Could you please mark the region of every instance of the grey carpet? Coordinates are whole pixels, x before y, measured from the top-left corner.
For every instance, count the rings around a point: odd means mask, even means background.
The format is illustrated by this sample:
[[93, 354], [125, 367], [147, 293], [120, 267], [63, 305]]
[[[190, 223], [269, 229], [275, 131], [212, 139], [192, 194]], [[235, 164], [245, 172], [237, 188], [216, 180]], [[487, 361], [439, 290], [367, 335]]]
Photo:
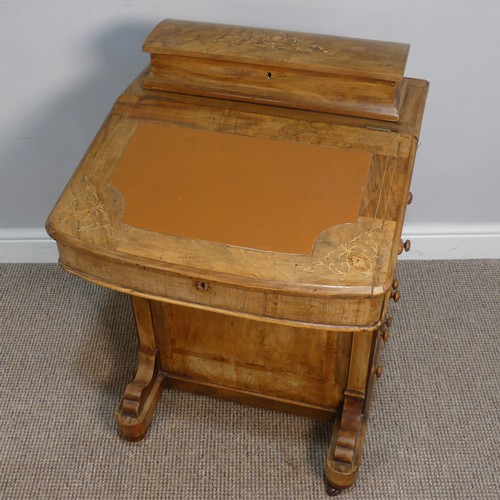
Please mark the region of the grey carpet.
[[[0, 494], [1, 498], [170, 499], [325, 499], [323, 474], [331, 424], [173, 391], [165, 391], [149, 435], [142, 443], [127, 443], [116, 434], [113, 415], [124, 387], [134, 374], [136, 341], [128, 298], [65, 274], [55, 265], [0, 265]], [[383, 353], [384, 375], [378, 384], [365, 447], [364, 460], [355, 489], [342, 494], [344, 499], [461, 499], [499, 499], [500, 428], [499, 415], [500, 261], [481, 261], [401, 262], [398, 270], [404, 299], [392, 309], [395, 318], [391, 340]]]

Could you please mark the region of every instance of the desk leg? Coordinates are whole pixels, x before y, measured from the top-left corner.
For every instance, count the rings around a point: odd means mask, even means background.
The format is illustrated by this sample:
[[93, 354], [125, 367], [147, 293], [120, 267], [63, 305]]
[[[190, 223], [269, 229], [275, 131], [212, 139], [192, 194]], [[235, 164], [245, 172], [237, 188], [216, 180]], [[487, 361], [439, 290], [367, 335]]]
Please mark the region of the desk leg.
[[353, 485], [357, 477], [358, 470], [361, 460], [367, 421], [366, 408], [366, 389], [370, 371], [371, 358], [375, 337], [372, 332], [357, 332], [353, 334], [348, 381], [341, 413], [335, 423], [326, 463], [327, 492], [331, 497], [339, 494], [342, 490]]
[[145, 437], [152, 420], [155, 408], [160, 398], [164, 384], [164, 374], [160, 371], [159, 360], [159, 354], [154, 334], [153, 321], [149, 301], [143, 298], [132, 296], [132, 301], [136, 323], [139, 344], [138, 357], [138, 366], [135, 378], [126, 386], [123, 399], [115, 414], [115, 420], [120, 431], [127, 440], [138, 441]]
[[337, 420], [334, 429], [327, 457], [326, 474], [328, 483], [327, 492], [330, 496], [334, 496], [340, 493], [344, 489], [352, 486], [356, 479], [361, 458], [364, 438], [364, 434], [366, 429], [366, 420], [362, 414], [363, 399], [346, 394], [341, 415]]

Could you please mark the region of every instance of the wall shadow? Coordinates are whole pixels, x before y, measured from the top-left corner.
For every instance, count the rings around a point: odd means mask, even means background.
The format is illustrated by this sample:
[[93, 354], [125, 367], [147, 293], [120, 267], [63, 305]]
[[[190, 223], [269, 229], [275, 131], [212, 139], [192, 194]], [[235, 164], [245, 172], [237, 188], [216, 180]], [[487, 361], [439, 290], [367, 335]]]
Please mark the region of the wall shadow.
[[[19, 116], [5, 142], [0, 148], [0, 227], [12, 228], [33, 227], [42, 227], [48, 214], [118, 96], [149, 61], [148, 55], [142, 52], [142, 44], [153, 26], [148, 23], [132, 23], [112, 25], [96, 37], [88, 40], [74, 55], [75, 60], [89, 61], [89, 57], [94, 63], [86, 76], [51, 101], [43, 103], [36, 109], [28, 110], [25, 116]], [[36, 80], [32, 87], [36, 93]]]

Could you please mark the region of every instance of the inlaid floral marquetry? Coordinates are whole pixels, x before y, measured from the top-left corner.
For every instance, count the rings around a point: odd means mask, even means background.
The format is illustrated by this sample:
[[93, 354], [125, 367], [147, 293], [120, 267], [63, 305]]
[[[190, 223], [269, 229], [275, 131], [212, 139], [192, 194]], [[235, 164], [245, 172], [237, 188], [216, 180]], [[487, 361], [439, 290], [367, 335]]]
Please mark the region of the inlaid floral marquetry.
[[316, 242], [311, 256], [307, 263], [301, 264], [298, 269], [300, 273], [308, 279], [337, 286], [382, 286], [385, 282], [388, 269], [390, 265], [391, 246], [397, 226], [391, 221], [360, 216], [356, 224], [345, 224], [334, 227], [326, 231], [319, 236]]
[[385, 228], [378, 226], [360, 232], [347, 241], [336, 241], [332, 248], [304, 269], [304, 272], [313, 273], [327, 273], [332, 275], [338, 282], [342, 283], [349, 279], [363, 279], [376, 280], [387, 264], [387, 248], [390, 247], [394, 224], [387, 223]]
[[305, 53], [316, 53], [331, 54], [333, 53], [318, 44], [314, 43], [309, 43], [296, 36], [295, 36], [280, 32], [280, 33], [265, 35], [256, 35], [248, 38], [243, 35], [234, 35], [231, 37], [222, 37], [218, 40], [226, 40], [229, 45], [240, 46], [252, 46], [260, 48], [264, 48], [270, 50], [290, 50]]
[[108, 233], [113, 233], [113, 228], [109, 216], [105, 209], [104, 204], [97, 190], [96, 184], [96, 180], [88, 176], [84, 176], [81, 180], [83, 189], [75, 194], [68, 205], [68, 207], [60, 217], [60, 223], [73, 224], [77, 227], [77, 231], [89, 231], [102, 230]]

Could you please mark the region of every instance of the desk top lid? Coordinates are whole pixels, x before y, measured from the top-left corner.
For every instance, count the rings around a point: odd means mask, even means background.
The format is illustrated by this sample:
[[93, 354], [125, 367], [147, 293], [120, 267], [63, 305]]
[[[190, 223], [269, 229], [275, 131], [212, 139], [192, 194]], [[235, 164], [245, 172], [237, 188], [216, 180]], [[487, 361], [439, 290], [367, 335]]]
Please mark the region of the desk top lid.
[[[194, 100], [172, 95], [167, 99], [141, 91], [142, 76], [119, 100], [54, 209], [47, 223], [48, 232], [58, 241], [62, 263], [69, 269], [114, 283], [114, 274], [104, 276], [112, 263], [127, 263], [143, 270], [153, 267], [171, 273], [239, 286], [282, 291], [292, 294], [373, 296], [386, 293], [395, 258], [407, 177], [405, 168], [415, 145], [414, 136], [375, 129], [312, 120], [310, 114], [296, 113], [292, 116], [268, 115], [269, 107], [261, 107], [261, 113], [239, 106], [235, 109], [214, 106], [213, 100]], [[407, 111], [413, 109], [419, 114], [425, 86], [411, 83]], [[96, 262], [87, 261], [87, 256], [96, 256]]]
[[407, 44], [344, 37], [273, 30], [166, 19], [157, 25], [147, 38], [143, 46], [145, 52], [160, 54], [178, 55], [208, 59], [266, 64], [272, 64], [276, 67], [304, 69], [326, 73], [390, 81], [395, 82], [402, 80], [409, 49]]
[[259, 103], [390, 121], [399, 121], [405, 94], [404, 71], [410, 45], [398, 43], [332, 36], [174, 20], [167, 19], [155, 27], [143, 45], [143, 50], [151, 54], [151, 70], [143, 85], [148, 89]]

